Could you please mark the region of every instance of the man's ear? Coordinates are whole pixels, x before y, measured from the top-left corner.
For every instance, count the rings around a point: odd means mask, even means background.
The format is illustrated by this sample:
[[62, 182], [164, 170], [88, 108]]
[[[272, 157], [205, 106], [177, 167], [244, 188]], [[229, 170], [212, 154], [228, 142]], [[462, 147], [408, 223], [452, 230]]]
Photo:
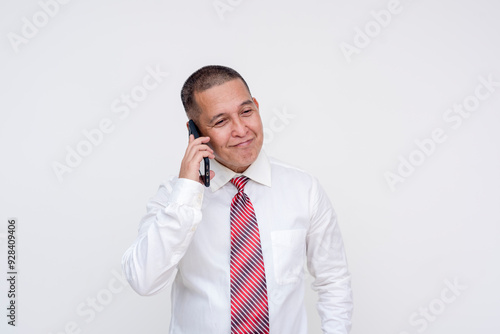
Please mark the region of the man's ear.
[[252, 98], [254, 103], [257, 107], [258, 110], [259, 108], [259, 104], [256, 98], [254, 97]]
[[189, 121], [186, 122], [186, 127], [189, 133]]

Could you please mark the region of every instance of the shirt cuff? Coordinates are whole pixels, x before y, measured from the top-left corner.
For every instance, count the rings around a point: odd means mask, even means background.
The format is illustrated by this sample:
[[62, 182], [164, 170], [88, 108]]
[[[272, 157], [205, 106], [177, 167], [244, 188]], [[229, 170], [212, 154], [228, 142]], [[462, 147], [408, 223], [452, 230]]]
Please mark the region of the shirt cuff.
[[199, 182], [184, 178], [178, 178], [175, 183], [172, 192], [170, 201], [177, 204], [182, 205], [186, 205], [192, 207], [196, 209], [201, 209], [203, 199], [204, 191], [204, 186]]

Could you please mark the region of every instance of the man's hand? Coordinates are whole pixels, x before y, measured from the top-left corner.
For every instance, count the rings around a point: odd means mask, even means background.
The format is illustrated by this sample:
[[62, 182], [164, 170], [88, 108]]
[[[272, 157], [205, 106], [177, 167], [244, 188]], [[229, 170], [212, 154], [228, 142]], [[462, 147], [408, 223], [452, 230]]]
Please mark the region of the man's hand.
[[[200, 137], [195, 140], [192, 134], [189, 137], [189, 143], [182, 161], [179, 176], [179, 178], [184, 178], [193, 180], [204, 184], [203, 180], [199, 173], [200, 164], [203, 158], [206, 157], [213, 159], [215, 158], [213, 151], [206, 143], [210, 142], [210, 137]], [[215, 173], [211, 169], [210, 174], [210, 180], [214, 177]]]

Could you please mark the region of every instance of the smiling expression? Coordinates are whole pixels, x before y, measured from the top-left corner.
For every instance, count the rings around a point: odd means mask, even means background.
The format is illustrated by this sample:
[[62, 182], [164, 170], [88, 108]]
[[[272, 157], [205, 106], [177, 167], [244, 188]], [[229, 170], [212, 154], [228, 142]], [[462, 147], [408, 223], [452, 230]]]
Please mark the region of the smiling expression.
[[239, 79], [233, 79], [222, 84], [194, 94], [196, 102], [201, 111], [197, 123], [202, 135], [210, 137], [209, 145], [214, 151], [215, 158], [218, 162], [236, 172], [240, 173], [247, 169], [256, 159], [262, 147], [263, 141], [263, 129], [257, 100], [251, 96], [244, 83]]

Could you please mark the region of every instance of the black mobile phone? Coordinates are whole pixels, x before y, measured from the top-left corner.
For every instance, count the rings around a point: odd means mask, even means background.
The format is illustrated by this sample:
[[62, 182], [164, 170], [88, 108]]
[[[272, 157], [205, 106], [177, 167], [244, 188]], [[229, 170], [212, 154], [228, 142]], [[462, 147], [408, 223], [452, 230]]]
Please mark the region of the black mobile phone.
[[[208, 157], [204, 157], [204, 169], [203, 174], [200, 170], [200, 175], [202, 175], [204, 181], [204, 185], [207, 187], [211, 186], [210, 185], [210, 166], [209, 159]], [[200, 137], [200, 132], [193, 120], [189, 120], [189, 134], [193, 134], [195, 139], [199, 137]]]

